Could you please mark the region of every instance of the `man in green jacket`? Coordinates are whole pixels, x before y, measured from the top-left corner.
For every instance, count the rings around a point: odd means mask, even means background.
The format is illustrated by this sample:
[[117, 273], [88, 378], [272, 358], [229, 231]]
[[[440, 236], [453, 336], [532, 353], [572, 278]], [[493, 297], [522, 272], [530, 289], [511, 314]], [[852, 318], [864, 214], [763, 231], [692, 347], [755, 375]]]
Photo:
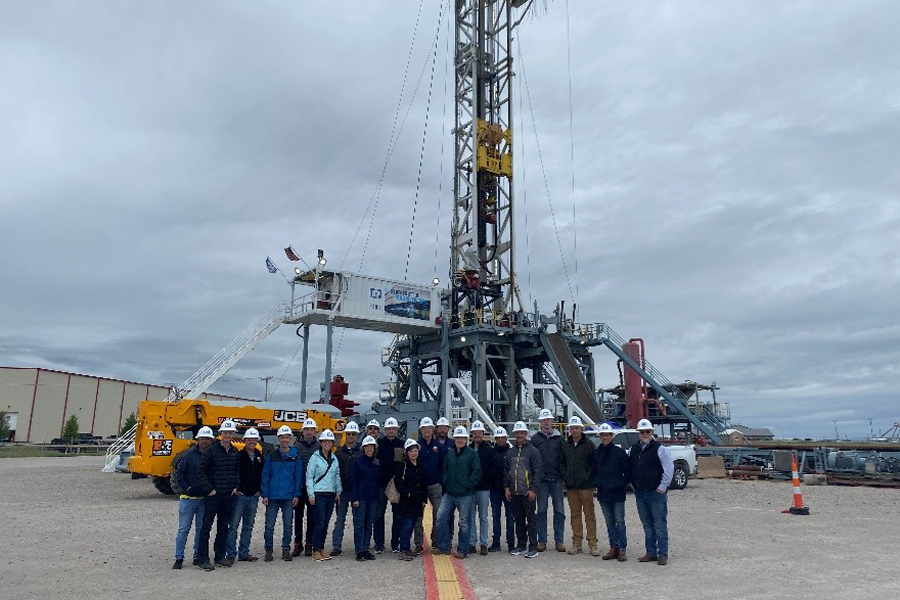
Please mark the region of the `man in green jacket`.
[[469, 533], [471, 510], [476, 488], [481, 476], [480, 460], [476, 451], [467, 446], [468, 434], [465, 427], [459, 426], [453, 431], [454, 447], [448, 451], [444, 460], [443, 475], [445, 492], [441, 500], [436, 523], [438, 547], [433, 550], [433, 554], [450, 554], [450, 520], [455, 510], [459, 510], [459, 530], [457, 548], [451, 555], [461, 560], [467, 556], [470, 544]]
[[594, 471], [595, 445], [583, 435], [583, 422], [578, 416], [573, 416], [568, 420], [569, 438], [562, 446], [560, 470], [566, 487], [573, 534], [573, 546], [568, 550], [569, 554], [582, 554], [583, 515], [585, 523], [588, 545], [592, 556], [600, 556], [598, 545], [594, 504]]

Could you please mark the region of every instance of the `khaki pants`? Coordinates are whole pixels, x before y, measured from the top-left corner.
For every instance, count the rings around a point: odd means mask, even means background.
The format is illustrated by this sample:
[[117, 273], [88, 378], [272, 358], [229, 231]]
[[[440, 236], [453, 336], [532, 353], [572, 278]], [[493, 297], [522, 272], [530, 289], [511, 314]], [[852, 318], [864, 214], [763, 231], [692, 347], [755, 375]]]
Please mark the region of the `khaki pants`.
[[586, 529], [586, 536], [588, 543], [591, 548], [596, 547], [598, 542], [597, 540], [594, 495], [594, 489], [583, 489], [579, 490], [567, 489], [567, 496], [571, 514], [573, 537], [573, 543], [575, 547], [581, 547], [582, 543], [583, 526], [582, 513], [584, 514]]

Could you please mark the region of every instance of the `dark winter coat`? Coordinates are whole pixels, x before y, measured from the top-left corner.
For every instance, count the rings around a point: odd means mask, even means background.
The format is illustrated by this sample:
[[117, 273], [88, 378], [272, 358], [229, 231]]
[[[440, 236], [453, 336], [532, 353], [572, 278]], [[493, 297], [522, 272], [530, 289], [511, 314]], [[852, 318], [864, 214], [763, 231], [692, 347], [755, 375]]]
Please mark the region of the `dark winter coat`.
[[269, 452], [264, 462], [261, 483], [261, 497], [275, 500], [290, 500], [294, 498], [301, 498], [305, 479], [305, 465], [296, 447], [291, 447], [285, 455], [281, 453], [280, 446], [277, 446]]
[[[296, 447], [305, 469], [308, 465], [313, 454], [320, 448], [317, 438], [309, 442], [301, 438], [296, 443]], [[305, 470], [304, 472], [303, 492], [305, 496]]]
[[381, 463], [381, 486], [385, 487], [390, 480], [394, 475], [397, 467], [403, 460], [403, 451], [404, 441], [398, 436], [391, 440], [385, 436], [378, 440], [378, 450], [376, 455]]
[[215, 490], [217, 494], [231, 495], [232, 491], [240, 486], [240, 477], [238, 461], [240, 451], [231, 444], [227, 451], [220, 442], [216, 442], [207, 449], [201, 456], [199, 464], [198, 475], [199, 488], [204, 491], [202, 495], [207, 495], [210, 491]]
[[238, 461], [240, 482], [239, 491], [246, 496], [253, 496], [261, 492], [261, 483], [262, 473], [264, 466], [264, 455], [256, 448], [252, 457], [245, 450], [240, 452]]
[[352, 469], [352, 461], [362, 453], [361, 448], [358, 444], [351, 447], [344, 445], [340, 446], [334, 453], [337, 458], [339, 463], [340, 475], [342, 489], [347, 492], [351, 489]]
[[464, 446], [459, 452], [455, 447], [449, 450], [444, 460], [443, 480], [446, 493], [454, 497], [472, 496], [481, 477], [481, 468], [478, 453], [468, 446]]
[[490, 490], [495, 480], [499, 475], [495, 467], [496, 461], [496, 453], [490, 443], [483, 441], [477, 448], [474, 442], [468, 446], [477, 452], [479, 459], [481, 471], [481, 476], [476, 486], [476, 490], [481, 491], [485, 491]]
[[541, 456], [533, 444], [526, 440], [522, 446], [515, 445], [506, 453], [505, 472], [505, 483], [512, 495], [526, 495], [528, 491], [536, 492], [538, 483], [541, 479], [542, 465]]
[[380, 492], [380, 485], [381, 467], [379, 459], [374, 456], [370, 459], [364, 453], [354, 459], [352, 463], [352, 471], [350, 493], [350, 498], [351, 502], [361, 501], [362, 502], [374, 502], [378, 500]]
[[183, 491], [183, 495], [193, 497], [201, 497], [206, 494], [199, 487], [199, 483], [198, 470], [202, 453], [198, 445], [194, 445], [185, 453], [179, 461], [177, 467], [177, 479]]
[[594, 488], [594, 482], [595, 478], [594, 471], [595, 447], [587, 437], [583, 436], [577, 446], [571, 437], [562, 445], [561, 462], [561, 474], [567, 489], [577, 490]]
[[539, 431], [532, 436], [530, 440], [531, 444], [537, 449], [541, 456], [541, 465], [542, 469], [541, 476], [543, 481], [551, 481], [561, 478], [561, 463], [562, 445], [564, 441], [562, 436], [558, 430], [552, 429], [549, 435], [545, 435], [543, 432]]
[[441, 478], [444, 454], [433, 436], [429, 444], [420, 436], [418, 442], [420, 447], [419, 458], [419, 462], [424, 470], [426, 483], [428, 485], [432, 485], [441, 483]]
[[626, 487], [629, 481], [629, 462], [628, 455], [625, 450], [611, 443], [605, 446], [601, 444], [595, 451], [595, 482], [598, 500], [602, 502], [624, 502], [626, 498]]
[[492, 490], [500, 491], [504, 491], [505, 487], [506, 471], [506, 466], [505, 461], [510, 447], [508, 443], [502, 446], [495, 444], [493, 446], [493, 455], [495, 475], [492, 485]]
[[401, 498], [393, 513], [401, 518], [417, 519], [423, 516], [424, 506], [427, 500], [427, 486], [425, 482], [425, 473], [421, 464], [413, 465], [407, 457], [397, 468], [394, 481]]

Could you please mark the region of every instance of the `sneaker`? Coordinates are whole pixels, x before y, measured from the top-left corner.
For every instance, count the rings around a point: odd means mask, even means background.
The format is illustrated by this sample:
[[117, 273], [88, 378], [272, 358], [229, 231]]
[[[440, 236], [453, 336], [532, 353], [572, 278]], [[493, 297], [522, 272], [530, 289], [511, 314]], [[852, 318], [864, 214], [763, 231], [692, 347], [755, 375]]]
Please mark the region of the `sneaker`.
[[183, 565], [183, 559], [176, 559], [173, 564], [172, 569], [177, 570], [181, 570]]
[[399, 561], [400, 560], [407, 561], [411, 561], [414, 559], [414, 555], [410, 552], [400, 552], [398, 556]]
[[376, 547], [375, 550], [375, 554], [381, 554], [384, 552], [384, 548], [383, 547], [381, 548]]
[[501, 545], [498, 543], [494, 543], [488, 548], [488, 552], [497, 552], [501, 551]]
[[192, 565], [195, 566], [199, 566], [201, 563], [198, 559], [194, 558], [192, 561]]
[[366, 553], [360, 553], [356, 555], [356, 560], [360, 562], [367, 560], [365, 554]]
[[441, 549], [435, 546], [434, 545], [431, 549], [431, 554], [436, 556], [449, 554], [449, 552], [444, 551]]
[[215, 570], [215, 567], [207, 561], [208, 562], [201, 563], [197, 565], [198, 567], [199, 568], [205, 571], [211, 571]]
[[330, 552], [329, 556], [332, 557], [341, 556], [342, 554], [342, 550], [340, 549], [334, 549]]
[[525, 548], [518, 547], [514, 547], [509, 550], [509, 554], [515, 556], [521, 555], [522, 554], [526, 552]]
[[424, 546], [422, 545], [417, 545], [413, 550], [413, 554], [418, 555], [423, 553], [424, 551]]
[[527, 558], [534, 558], [538, 556], [538, 552], [536, 550], [532, 549], [527, 551], [524, 556]]
[[224, 559], [219, 559], [214, 561], [215, 566], [226, 567], [230, 567], [232, 566], [232, 562], [230, 562], [228, 558], [222, 558]]
[[400, 553], [400, 549], [398, 548], [392, 548], [391, 553]]
[[365, 560], [371, 561], [376, 559], [376, 558], [371, 552], [365, 551], [364, 556]]
[[326, 557], [322, 551], [317, 550], [312, 553], [312, 557], [314, 561], [320, 562], [326, 560]]
[[458, 559], [461, 560], [465, 559], [467, 555], [468, 554], [460, 552], [457, 550], [455, 550], [450, 553], [453, 557]]

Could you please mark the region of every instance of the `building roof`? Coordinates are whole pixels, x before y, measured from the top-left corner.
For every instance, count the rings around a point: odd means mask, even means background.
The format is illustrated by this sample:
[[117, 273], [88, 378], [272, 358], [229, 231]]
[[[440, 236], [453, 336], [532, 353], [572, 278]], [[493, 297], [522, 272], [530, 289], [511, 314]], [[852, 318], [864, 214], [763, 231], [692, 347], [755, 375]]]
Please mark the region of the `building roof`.
[[734, 428], [739, 431], [747, 437], [774, 437], [774, 433], [770, 429], [766, 428], [754, 428], [748, 427], [738, 424], [734, 424]]

